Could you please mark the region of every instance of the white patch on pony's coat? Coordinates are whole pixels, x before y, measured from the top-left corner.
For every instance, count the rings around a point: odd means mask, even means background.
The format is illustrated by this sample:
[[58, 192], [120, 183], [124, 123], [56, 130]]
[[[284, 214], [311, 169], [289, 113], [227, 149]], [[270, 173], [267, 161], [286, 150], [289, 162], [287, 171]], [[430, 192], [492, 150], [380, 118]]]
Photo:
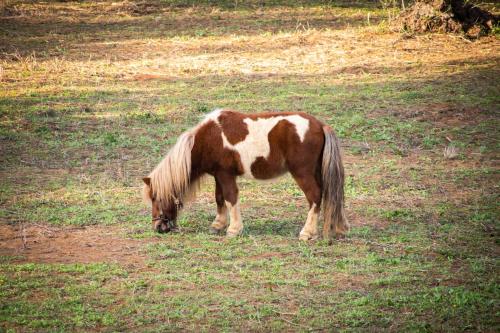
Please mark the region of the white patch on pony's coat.
[[280, 120], [287, 120], [295, 126], [298, 135], [301, 142], [303, 142], [307, 131], [309, 128], [309, 120], [298, 115], [293, 115], [289, 116], [278, 116], [267, 118], [258, 118], [254, 120], [245, 117], [244, 121], [247, 125], [248, 133], [244, 140], [239, 142], [234, 145], [230, 143], [224, 133], [222, 133], [223, 145], [227, 148], [234, 150], [239, 153], [244, 172], [244, 176], [251, 178], [254, 178], [251, 172], [251, 166], [258, 157], [268, 158], [270, 153], [270, 146], [268, 136], [270, 132], [277, 124]]
[[218, 119], [222, 111], [223, 113], [224, 109], [220, 108], [216, 108], [218, 109], [215, 109], [209, 113], [205, 115], [204, 120], [201, 122], [204, 123], [211, 120], [219, 124]]

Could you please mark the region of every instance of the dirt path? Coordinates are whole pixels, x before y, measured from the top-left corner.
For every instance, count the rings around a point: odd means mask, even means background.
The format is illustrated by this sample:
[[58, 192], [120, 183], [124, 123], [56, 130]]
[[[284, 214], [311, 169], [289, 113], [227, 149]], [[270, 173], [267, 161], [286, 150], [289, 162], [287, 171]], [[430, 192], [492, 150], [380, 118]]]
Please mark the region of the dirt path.
[[77, 228], [64, 228], [42, 225], [0, 224], [0, 256], [15, 256], [15, 262], [58, 263], [87, 263], [100, 262], [117, 263], [135, 266], [143, 266], [147, 256], [142, 250], [145, 241], [126, 238], [123, 238], [123, 230], [114, 226], [92, 226]]

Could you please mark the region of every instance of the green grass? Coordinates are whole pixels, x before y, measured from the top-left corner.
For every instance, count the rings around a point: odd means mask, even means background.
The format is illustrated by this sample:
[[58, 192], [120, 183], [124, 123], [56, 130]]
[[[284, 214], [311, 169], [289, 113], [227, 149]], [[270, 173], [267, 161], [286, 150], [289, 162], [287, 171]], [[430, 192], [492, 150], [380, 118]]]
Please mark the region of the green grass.
[[114, 302], [113, 295], [105, 287], [107, 280], [119, 278], [128, 274], [119, 268], [104, 264], [93, 264], [87, 265], [77, 264], [61, 265], [23, 264], [25, 265], [7, 266], [2, 267], [1, 288], [1, 295], [3, 299], [9, 298], [9, 302], [1, 304], [0, 317], [2, 322], [13, 327], [24, 327], [31, 330], [65, 330], [75, 328], [96, 328], [102, 325], [105, 326], [116, 325], [118, 320], [113, 313], [106, 312], [106, 308]]
[[[206, 329], [229, 330], [294, 328], [299, 329], [392, 327], [402, 330], [413, 329], [420, 330], [453, 329], [453, 318], [459, 318], [470, 328], [491, 327], [496, 323], [490, 312], [498, 303], [498, 284], [485, 268], [495, 264], [484, 256], [463, 264], [459, 278], [452, 273], [454, 261], [441, 253], [430, 257], [427, 248], [431, 246], [438, 252], [446, 244], [443, 240], [436, 243], [422, 224], [404, 225], [398, 223], [385, 230], [352, 231], [351, 238], [332, 247], [320, 241], [316, 244], [302, 244], [272, 234], [248, 236], [226, 242], [202, 232], [190, 232], [162, 237], [163, 242], [145, 245], [143, 249], [147, 257], [146, 266], [139, 271], [108, 264], [2, 264], [0, 296], [11, 301], [3, 305], [0, 313], [3, 322], [9, 326], [36, 329], [97, 329], [118, 330], [152, 326], [156, 329]], [[468, 274], [475, 276], [474, 280], [468, 280]], [[440, 240], [448, 234], [442, 231]], [[401, 234], [412, 239], [401, 239]]]
[[[0, 332], [122, 331], [143, 332], [194, 331], [415, 331], [497, 331], [499, 327], [498, 235], [498, 157], [498, 38], [486, 37], [471, 43], [446, 35], [417, 36], [406, 39], [388, 30], [388, 19], [398, 10], [384, 9], [374, 2], [311, 1], [238, 1], [181, 1], [156, 1], [152, 7], [127, 7], [127, 3], [28, 2], [10, 1], [5, 5], [13, 15], [1, 17], [0, 62], [2, 77], [0, 95], [0, 224], [8, 233], [0, 239]], [[140, 199], [141, 178], [155, 166], [180, 134], [217, 106], [245, 111], [307, 111], [331, 125], [342, 140], [346, 173], [347, 215], [353, 227], [347, 237], [329, 246], [325, 240], [301, 244], [297, 239], [308, 212], [305, 196], [289, 175], [269, 184], [240, 179], [240, 197], [245, 228], [242, 236], [234, 240], [208, 234], [208, 227], [215, 216], [214, 183], [209, 178], [194, 202], [189, 203], [179, 218], [182, 233], [159, 235], [151, 231], [149, 210]], [[68, 238], [66, 249], [57, 247], [82, 226], [89, 232], [88, 238]], [[456, 159], [445, 159], [442, 151], [450, 143], [459, 150]], [[28, 249], [22, 250], [22, 233], [25, 229]]]

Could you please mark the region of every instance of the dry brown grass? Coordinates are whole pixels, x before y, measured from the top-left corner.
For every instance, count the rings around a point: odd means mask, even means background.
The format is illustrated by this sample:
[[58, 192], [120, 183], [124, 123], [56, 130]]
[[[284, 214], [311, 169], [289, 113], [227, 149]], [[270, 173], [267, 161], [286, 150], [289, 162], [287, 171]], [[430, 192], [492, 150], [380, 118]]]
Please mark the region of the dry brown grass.
[[[113, 81], [146, 77], [174, 79], [211, 76], [292, 75], [323, 75], [340, 81], [360, 76], [383, 77], [388, 74], [398, 77], [428, 77], [463, 70], [472, 55], [486, 66], [498, 65], [500, 45], [495, 37], [484, 38], [474, 44], [450, 35], [417, 36], [407, 39], [396, 33], [389, 33], [381, 26], [335, 28], [334, 16], [343, 14], [340, 9], [273, 9], [265, 12], [265, 18], [275, 27], [283, 26], [283, 31], [264, 30], [256, 33], [252, 22], [262, 14], [258, 11], [250, 13], [214, 10], [204, 15], [210, 26], [198, 21], [192, 23], [193, 9], [183, 10], [159, 9], [158, 13], [137, 17], [117, 9], [129, 5], [103, 3], [89, 3], [83, 8], [71, 3], [48, 4], [28, 4], [13, 6], [20, 12], [15, 16], [1, 19], [6, 26], [21, 25], [20, 35], [13, 34], [3, 38], [4, 48], [1, 63], [4, 81], [19, 84], [28, 76], [31, 82], [50, 84]], [[31, 42], [46, 40], [53, 55], [40, 52], [36, 47], [28, 55], [15, 40]], [[183, 35], [183, 31], [190, 30], [190, 23], [199, 29], [214, 29], [221, 32], [209, 36]], [[237, 35], [229, 32], [233, 25], [242, 23], [253, 30], [246, 35], [240, 28]], [[73, 24], [82, 24], [83, 35], [66, 34]], [[33, 27], [39, 28], [37, 35], [29, 37], [25, 34]], [[165, 29], [165, 36], [151, 34], [143, 28], [153, 31]], [[295, 21], [296, 26], [289, 28], [287, 21]], [[321, 17], [323, 22], [314, 24]], [[180, 22], [177, 26], [171, 20]], [[108, 24], [112, 30], [105, 29]]]

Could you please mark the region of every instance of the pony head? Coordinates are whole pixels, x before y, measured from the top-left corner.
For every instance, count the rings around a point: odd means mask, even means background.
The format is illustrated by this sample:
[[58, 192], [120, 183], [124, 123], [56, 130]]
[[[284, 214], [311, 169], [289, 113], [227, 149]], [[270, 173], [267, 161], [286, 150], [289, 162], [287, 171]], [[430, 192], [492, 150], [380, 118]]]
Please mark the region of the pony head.
[[181, 135], [176, 143], [164, 158], [147, 177], [143, 178], [144, 185], [143, 190], [143, 196], [146, 202], [151, 203], [152, 209], [152, 222], [154, 230], [161, 233], [172, 231], [177, 229], [176, 220], [178, 212], [182, 207], [184, 202], [189, 200], [190, 196], [196, 189], [197, 181], [190, 180], [191, 170], [191, 151], [194, 144], [195, 133], [192, 131], [187, 131]]
[[152, 226], [154, 231], [161, 233], [165, 233], [177, 230], [176, 217], [177, 219], [178, 210], [182, 207], [182, 203], [178, 200], [162, 200], [154, 189], [150, 177], [144, 177], [143, 180], [144, 184], [143, 189], [143, 198], [147, 203], [151, 204], [152, 210]]

